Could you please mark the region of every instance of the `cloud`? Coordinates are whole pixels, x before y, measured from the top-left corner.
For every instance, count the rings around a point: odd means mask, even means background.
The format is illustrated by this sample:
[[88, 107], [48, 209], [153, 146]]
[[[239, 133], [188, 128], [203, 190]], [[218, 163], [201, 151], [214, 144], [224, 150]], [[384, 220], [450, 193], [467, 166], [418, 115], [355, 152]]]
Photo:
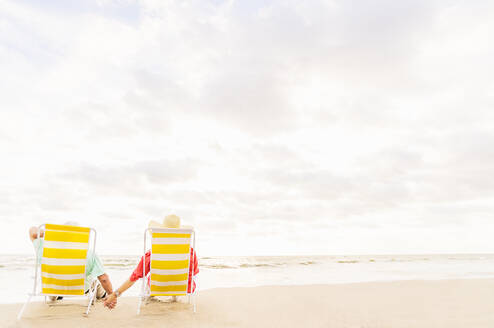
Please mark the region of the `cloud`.
[[79, 179], [91, 185], [106, 186], [118, 186], [122, 183], [126, 183], [138, 185], [139, 181], [154, 184], [171, 184], [180, 181], [186, 181], [192, 179], [196, 174], [198, 163], [187, 160], [177, 161], [160, 160], [156, 161], [143, 161], [120, 167], [113, 167], [109, 168], [90, 166], [82, 167], [78, 173], [70, 174], [63, 177], [69, 179]]
[[[425, 1], [310, 1], [270, 1], [266, 2], [204, 1], [167, 2], [149, 1], [91, 1], [83, 3], [24, 1], [5, 1], [0, 4], [0, 87], [3, 91], [0, 106], [3, 184], [0, 188], [0, 219], [17, 221], [15, 231], [47, 218], [62, 221], [69, 217], [84, 220], [106, 233], [104, 222], [115, 224], [123, 219], [122, 234], [145, 226], [148, 220], [174, 211], [199, 229], [210, 252], [222, 251], [220, 241], [230, 237], [247, 246], [252, 237], [267, 254], [275, 242], [267, 237], [277, 233], [276, 250], [293, 247], [286, 240], [298, 240], [303, 252], [362, 251], [385, 251], [385, 246], [393, 250], [481, 250], [471, 242], [459, 248], [448, 239], [431, 241], [419, 249], [413, 237], [430, 230], [437, 233], [487, 226], [494, 188], [492, 181], [494, 129], [492, 48], [488, 31], [492, 30], [492, 6], [489, 2]], [[102, 244], [111, 249], [112, 237]]]

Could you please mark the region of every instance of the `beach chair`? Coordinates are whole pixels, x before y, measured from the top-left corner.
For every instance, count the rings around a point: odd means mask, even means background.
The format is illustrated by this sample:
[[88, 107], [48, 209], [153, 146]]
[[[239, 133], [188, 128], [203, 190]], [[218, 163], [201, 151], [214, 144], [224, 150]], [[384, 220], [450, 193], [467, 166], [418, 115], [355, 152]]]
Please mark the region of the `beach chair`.
[[[144, 236], [144, 257], [147, 249], [147, 243], [148, 233], [151, 237], [150, 280], [150, 287], [147, 288], [147, 277], [142, 277], [142, 287], [137, 312], [139, 315], [143, 298], [151, 296], [188, 296], [188, 302], [191, 303], [191, 296], [193, 305], [193, 312], [196, 313], [195, 290], [188, 293], [189, 268], [191, 264], [191, 247], [195, 248], [195, 233], [193, 229], [189, 228], [153, 228], [145, 229]], [[143, 261], [143, 274], [145, 271], [145, 261]], [[192, 277], [192, 290], [194, 283], [194, 274]]]
[[[95, 250], [96, 238], [96, 232], [93, 228], [63, 225], [45, 224], [38, 227], [38, 238], [40, 238], [40, 231], [44, 230], [42, 257], [40, 261], [36, 252], [34, 284], [32, 293], [28, 294], [28, 299], [21, 309], [18, 315], [18, 319], [20, 319], [27, 305], [33, 296], [45, 296], [45, 303], [48, 296], [61, 296], [65, 297], [74, 296], [81, 296], [85, 295], [86, 265], [88, 250], [91, 243], [93, 252]], [[85, 313], [88, 314], [96, 292], [97, 283], [87, 292], [88, 302], [87, 309]], [[38, 285], [42, 287], [38, 292]]]

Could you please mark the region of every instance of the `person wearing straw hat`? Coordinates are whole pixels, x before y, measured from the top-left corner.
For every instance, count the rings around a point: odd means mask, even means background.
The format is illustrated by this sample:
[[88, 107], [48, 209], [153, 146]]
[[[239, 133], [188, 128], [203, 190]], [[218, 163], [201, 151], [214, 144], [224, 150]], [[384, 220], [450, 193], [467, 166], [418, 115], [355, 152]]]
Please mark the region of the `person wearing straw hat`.
[[[110, 309], [114, 308], [116, 306], [117, 298], [134, 284], [137, 280], [146, 276], [150, 270], [150, 258], [151, 252], [150, 250], [145, 253], [145, 256], [141, 257], [140, 261], [129, 278], [117, 289], [110, 295], [107, 298], [104, 305]], [[165, 217], [162, 224], [155, 221], [151, 220], [148, 225], [149, 228], [155, 227], [156, 228], [189, 228], [189, 226], [180, 225], [180, 218], [176, 215], [172, 214]], [[196, 287], [195, 283], [192, 279], [192, 275], [196, 276], [199, 272], [197, 257], [195, 250], [191, 247], [191, 260], [189, 270], [188, 288], [187, 292], [189, 293], [194, 291]], [[145, 272], [143, 275], [143, 259], [145, 262]], [[150, 277], [148, 277], [148, 286], [150, 283]], [[173, 301], [176, 301], [176, 296], [173, 296]]]

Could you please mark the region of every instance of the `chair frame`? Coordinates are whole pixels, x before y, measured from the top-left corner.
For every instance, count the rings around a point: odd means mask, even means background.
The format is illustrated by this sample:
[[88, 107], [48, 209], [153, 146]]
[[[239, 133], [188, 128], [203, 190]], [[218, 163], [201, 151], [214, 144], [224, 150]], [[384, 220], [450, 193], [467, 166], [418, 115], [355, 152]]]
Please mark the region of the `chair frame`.
[[[137, 311], [137, 315], [139, 315], [141, 309], [143, 298], [151, 296], [151, 291], [148, 292], [146, 288], [147, 284], [147, 275], [145, 275], [145, 258], [147, 247], [147, 239], [148, 233], [151, 233], [151, 240], [152, 238], [152, 232], [153, 230], [161, 232], [174, 231], [177, 229], [169, 228], [147, 228], [144, 232], [144, 236], [143, 259], [143, 272], [141, 292], [139, 296], [139, 301]], [[195, 297], [196, 291], [193, 287], [195, 282], [195, 278], [194, 271], [192, 271], [191, 286], [192, 291], [189, 293], [187, 288], [186, 296], [188, 297], [188, 302], [190, 305], [192, 297], [193, 311], [196, 314], [196, 301]], [[190, 247], [196, 251], [196, 240], [195, 238], [196, 234], [194, 229], [190, 228], [184, 228], [184, 230], [190, 230], [192, 235], [191, 238]], [[193, 256], [189, 256], [189, 262], [188, 269], [190, 273], [190, 265], [193, 260]], [[148, 274], [151, 275], [151, 267]], [[152, 253], [152, 246], [150, 251]]]
[[[49, 296], [59, 296], [61, 295], [49, 294], [45, 294], [41, 291], [37, 293], [38, 281], [38, 268], [41, 273], [41, 261], [38, 256], [38, 250], [36, 253], [36, 258], [34, 268], [35, 272], [34, 279], [33, 289], [31, 293], [28, 293], [28, 298], [26, 302], [25, 302], [17, 316], [17, 320], [20, 320], [26, 308], [32, 297], [39, 296], [45, 296], [45, 303], [47, 303], [46, 298]], [[86, 284], [87, 275], [86, 277], [87, 269], [87, 261], [91, 244], [91, 232], [93, 232], [93, 236], [92, 251], [95, 252], [97, 232], [94, 228], [90, 228], [90, 235], [88, 243], [88, 251], [86, 256], [86, 260], [84, 277], [84, 281]], [[98, 282], [94, 286], [90, 286], [87, 295], [88, 299], [88, 303], [85, 315], [88, 315], [96, 293], [97, 287]], [[40, 232], [44, 229], [46, 224], [43, 224], [38, 227], [37, 235], [37, 239], [41, 238], [40, 237]], [[63, 297], [80, 297], [83, 295], [63, 295]], [[44, 235], [42, 238], [44, 242]], [[41, 286], [41, 282], [38, 284]], [[44, 243], [43, 246], [44, 249]]]

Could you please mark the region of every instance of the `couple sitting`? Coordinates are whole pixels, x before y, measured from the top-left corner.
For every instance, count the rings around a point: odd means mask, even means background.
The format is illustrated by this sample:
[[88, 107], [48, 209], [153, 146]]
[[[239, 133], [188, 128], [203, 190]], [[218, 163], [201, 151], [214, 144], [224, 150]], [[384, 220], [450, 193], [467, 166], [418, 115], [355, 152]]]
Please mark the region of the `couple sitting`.
[[[97, 255], [93, 252], [88, 252], [86, 266], [85, 290], [88, 294], [90, 287], [97, 283], [95, 279], [96, 277], [99, 281], [96, 293], [96, 298], [105, 300], [104, 305], [110, 309], [114, 308], [117, 302], [117, 298], [125, 291], [133, 285], [136, 281], [149, 273], [150, 269], [150, 258], [151, 252], [147, 251], [131, 275], [117, 290], [113, 291], [112, 284], [108, 275], [105, 271], [103, 264]], [[37, 254], [37, 258], [41, 261], [43, 249], [43, 241], [44, 231], [38, 232], [38, 227], [31, 227], [29, 231], [30, 238]], [[173, 214], [165, 217], [162, 225], [154, 221], [149, 222], [149, 228], [180, 228], [180, 218]], [[195, 251], [191, 249], [191, 258], [189, 270], [188, 293], [195, 291], [195, 281], [191, 287], [192, 280], [192, 276], [199, 273], [197, 257]], [[64, 297], [58, 296], [52, 296], [49, 298], [53, 301], [62, 299]], [[78, 224], [74, 222], [66, 222], [65, 225], [77, 226]], [[143, 261], [145, 261], [145, 271], [143, 275]], [[148, 277], [148, 288], [150, 283], [150, 277]], [[174, 301], [177, 299], [174, 295]]]

